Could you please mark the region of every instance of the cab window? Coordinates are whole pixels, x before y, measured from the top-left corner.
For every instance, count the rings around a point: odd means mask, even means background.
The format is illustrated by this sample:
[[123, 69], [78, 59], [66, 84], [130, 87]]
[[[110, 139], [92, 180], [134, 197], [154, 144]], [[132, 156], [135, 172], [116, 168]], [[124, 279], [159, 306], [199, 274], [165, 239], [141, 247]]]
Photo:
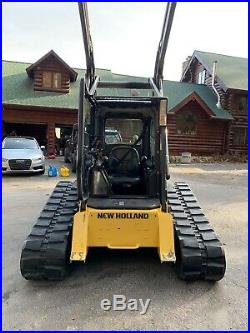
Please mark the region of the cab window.
[[108, 118], [110, 119], [106, 119], [105, 126], [105, 143], [108, 144], [132, 144], [137, 141], [137, 140], [141, 134], [143, 129], [143, 125], [141, 120], [139, 119], [122, 119]]

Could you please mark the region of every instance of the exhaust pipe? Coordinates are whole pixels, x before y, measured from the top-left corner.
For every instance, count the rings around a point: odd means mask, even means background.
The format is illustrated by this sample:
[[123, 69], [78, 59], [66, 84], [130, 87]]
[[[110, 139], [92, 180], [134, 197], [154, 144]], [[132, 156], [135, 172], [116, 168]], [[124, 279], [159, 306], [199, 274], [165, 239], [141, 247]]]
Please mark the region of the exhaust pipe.
[[213, 65], [212, 80], [212, 87], [217, 97], [217, 105], [216, 103], [217, 108], [221, 109], [222, 108], [221, 103], [221, 98], [215, 86], [215, 82], [216, 68], [217, 61], [214, 61]]

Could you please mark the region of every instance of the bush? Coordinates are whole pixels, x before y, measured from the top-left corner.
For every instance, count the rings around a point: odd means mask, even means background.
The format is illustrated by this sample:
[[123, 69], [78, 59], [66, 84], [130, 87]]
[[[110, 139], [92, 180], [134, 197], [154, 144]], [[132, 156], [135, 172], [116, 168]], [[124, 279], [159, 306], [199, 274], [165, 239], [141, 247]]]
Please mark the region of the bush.
[[[225, 162], [238, 163], [247, 163], [249, 157], [245, 154], [230, 154], [228, 153], [223, 155], [217, 154], [212, 155], [208, 156], [192, 156], [191, 159], [192, 163], [221, 163]], [[170, 156], [170, 163], [173, 164], [180, 164], [181, 162], [181, 156]]]

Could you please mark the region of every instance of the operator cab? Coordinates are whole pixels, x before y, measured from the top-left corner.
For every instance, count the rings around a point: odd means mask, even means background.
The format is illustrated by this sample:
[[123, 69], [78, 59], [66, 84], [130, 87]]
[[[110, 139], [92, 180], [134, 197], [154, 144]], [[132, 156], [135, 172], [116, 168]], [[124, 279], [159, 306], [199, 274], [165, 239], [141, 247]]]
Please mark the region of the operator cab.
[[[161, 172], [160, 168], [161, 162], [160, 145], [161, 145], [164, 162], [162, 164], [166, 165], [166, 147], [160, 144], [161, 140], [166, 140], [166, 133], [160, 130], [160, 105], [162, 101], [166, 102], [166, 98], [162, 98], [152, 97], [132, 100], [130, 97], [119, 100], [96, 95], [89, 105], [89, 110], [85, 113], [88, 120], [88, 126], [85, 122], [85, 129], [88, 128], [88, 147], [84, 144], [82, 178], [82, 186], [86, 203], [92, 207], [102, 204], [106, 208], [110, 203], [110, 207], [114, 206], [114, 199], [123, 199], [127, 202], [134, 203], [135, 208], [140, 200], [145, 207], [147, 199], [151, 208], [160, 207], [160, 188], [165, 188], [166, 171], [161, 182]], [[166, 118], [166, 103], [162, 109]], [[87, 98], [84, 105], [87, 106]], [[106, 200], [107, 205], [103, 204]]]
[[[166, 198], [166, 181], [169, 177], [167, 157], [168, 153], [166, 117], [167, 113], [167, 98], [163, 97], [163, 66], [176, 3], [168, 3], [165, 14], [162, 32], [156, 57], [153, 77], [130, 80], [132, 78], [119, 77], [120, 81], [114, 80], [111, 72], [110, 81], [105, 81], [105, 77], [100, 78], [95, 69], [93, 46], [90, 32], [87, 5], [86, 3], [78, 3], [86, 60], [86, 70], [84, 78], [80, 82], [80, 90], [78, 116], [79, 129], [78, 133], [77, 184], [79, 198], [82, 204], [82, 210], [89, 206], [92, 198], [101, 198], [98, 208], [103, 202], [120, 196], [125, 200], [126, 196], [135, 203], [128, 208], [143, 208], [138, 205], [139, 201], [148, 202], [152, 199], [158, 202], [156, 207], [160, 207], [163, 212], [167, 211]], [[84, 130], [87, 121], [89, 125], [89, 144], [87, 149], [84, 144]], [[109, 208], [116, 207], [117, 202], [112, 202]]]

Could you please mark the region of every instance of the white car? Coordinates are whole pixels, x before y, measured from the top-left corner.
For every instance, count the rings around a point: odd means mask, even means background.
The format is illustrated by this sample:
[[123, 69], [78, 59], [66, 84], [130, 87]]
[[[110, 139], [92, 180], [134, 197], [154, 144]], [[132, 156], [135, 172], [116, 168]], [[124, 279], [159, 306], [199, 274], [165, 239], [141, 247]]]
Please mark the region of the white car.
[[45, 158], [43, 152], [35, 138], [31, 137], [18, 137], [7, 137], [3, 140], [2, 145], [2, 174], [23, 173], [37, 173], [44, 174], [45, 170]]

